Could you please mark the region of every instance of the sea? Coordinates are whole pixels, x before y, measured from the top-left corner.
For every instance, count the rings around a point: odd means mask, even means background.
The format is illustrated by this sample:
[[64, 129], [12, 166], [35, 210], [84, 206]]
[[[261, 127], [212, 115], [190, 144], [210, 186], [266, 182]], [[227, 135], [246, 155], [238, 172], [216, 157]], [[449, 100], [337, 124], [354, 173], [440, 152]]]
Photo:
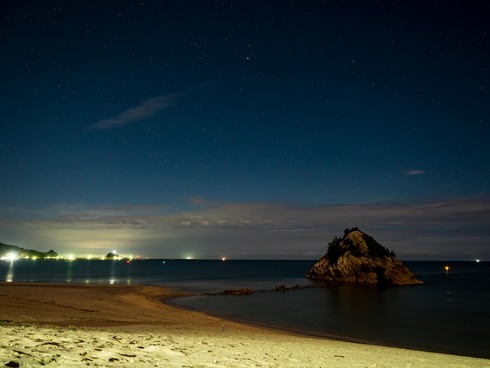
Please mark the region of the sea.
[[[484, 358], [490, 359], [490, 262], [458, 262], [404, 261], [405, 265], [424, 283], [420, 285], [387, 288], [344, 286], [321, 287], [313, 281], [306, 279], [305, 275], [315, 262], [303, 260], [286, 261], [262, 260], [134, 260], [129, 262], [112, 260], [18, 260], [12, 261], [0, 261], [0, 282], [32, 282], [78, 284], [159, 285], [193, 293], [188, 297], [177, 298], [170, 301], [173, 305], [239, 321], [311, 335], [364, 343]], [[204, 294], [239, 288], [253, 289], [254, 294], [237, 296]], [[280, 284], [292, 289], [288, 291], [275, 291]]]

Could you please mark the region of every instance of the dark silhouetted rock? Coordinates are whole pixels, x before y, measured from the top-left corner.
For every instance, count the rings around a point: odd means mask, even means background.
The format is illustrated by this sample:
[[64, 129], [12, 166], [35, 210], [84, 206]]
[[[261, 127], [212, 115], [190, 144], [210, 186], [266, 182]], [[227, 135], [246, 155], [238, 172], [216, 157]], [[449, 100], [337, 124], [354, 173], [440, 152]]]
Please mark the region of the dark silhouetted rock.
[[330, 243], [326, 254], [311, 268], [306, 277], [312, 279], [334, 284], [376, 285], [381, 286], [404, 285], [420, 284], [422, 282], [416, 279], [414, 274], [409, 271], [396, 257], [394, 253], [381, 245], [373, 238], [356, 228], [351, 229], [346, 229], [342, 238], [336, 237]]
[[116, 260], [120, 259], [120, 256], [112, 252], [109, 252], [104, 258], [104, 260]]
[[250, 289], [246, 288], [243, 288], [239, 289], [230, 289], [219, 292], [213, 293], [206, 293], [203, 295], [214, 296], [220, 296], [229, 295], [233, 296], [246, 295], [250, 295], [254, 293], [254, 291]]
[[299, 284], [289, 287], [283, 284], [275, 286], [275, 291], [278, 292], [283, 292], [301, 289], [314, 287], [312, 286], [314, 285], [310, 285], [300, 286]]

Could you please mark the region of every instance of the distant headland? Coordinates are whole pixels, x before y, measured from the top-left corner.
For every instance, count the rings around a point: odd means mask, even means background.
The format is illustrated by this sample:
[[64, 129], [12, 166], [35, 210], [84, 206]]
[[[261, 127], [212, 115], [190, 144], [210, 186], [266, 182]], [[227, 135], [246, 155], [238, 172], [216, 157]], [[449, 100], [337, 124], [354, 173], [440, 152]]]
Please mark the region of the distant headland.
[[5, 260], [12, 261], [18, 259], [29, 259], [34, 260], [41, 259], [70, 260], [68, 261], [79, 260], [100, 260], [123, 261], [129, 262], [133, 260], [139, 260], [140, 256], [133, 257], [132, 255], [124, 256], [117, 254], [116, 250], [113, 250], [104, 256], [94, 256], [76, 257], [72, 255], [59, 255], [56, 251], [52, 250], [45, 252], [32, 249], [28, 249], [18, 246], [5, 244], [0, 242], [0, 260]]
[[0, 259], [14, 259], [19, 258], [42, 259], [46, 259], [57, 258], [58, 254], [53, 250], [49, 250], [48, 252], [44, 252], [36, 250], [30, 249], [26, 249], [18, 246], [5, 244], [0, 242]]

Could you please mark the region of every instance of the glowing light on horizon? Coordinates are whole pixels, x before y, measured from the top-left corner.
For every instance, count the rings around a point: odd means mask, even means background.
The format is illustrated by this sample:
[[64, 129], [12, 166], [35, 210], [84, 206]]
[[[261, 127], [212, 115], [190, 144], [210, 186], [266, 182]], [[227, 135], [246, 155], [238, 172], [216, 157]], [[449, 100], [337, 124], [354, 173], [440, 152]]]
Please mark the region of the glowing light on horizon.
[[222, 261], [226, 261], [226, 257], [222, 257], [221, 259]]
[[0, 259], [5, 260], [11, 261], [11, 262], [19, 258], [17, 254], [13, 252], [10, 252], [8, 253], [2, 257]]

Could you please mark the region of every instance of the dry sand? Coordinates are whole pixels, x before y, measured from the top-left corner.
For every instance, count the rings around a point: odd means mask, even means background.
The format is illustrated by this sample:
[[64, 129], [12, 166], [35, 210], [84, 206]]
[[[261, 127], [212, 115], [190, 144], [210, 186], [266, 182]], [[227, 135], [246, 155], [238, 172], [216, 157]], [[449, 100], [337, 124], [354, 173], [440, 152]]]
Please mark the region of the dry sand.
[[0, 283], [0, 363], [9, 366], [32, 367], [48, 366], [55, 367], [79, 367], [83, 366], [110, 367], [320, 367], [329, 368], [412, 367], [431, 368], [468, 367], [481, 368], [490, 367], [490, 360], [352, 343], [298, 335], [232, 322], [200, 313], [175, 308], [162, 303], [164, 299], [184, 295], [169, 289], [153, 286], [108, 286], [74, 285], [18, 284]]

